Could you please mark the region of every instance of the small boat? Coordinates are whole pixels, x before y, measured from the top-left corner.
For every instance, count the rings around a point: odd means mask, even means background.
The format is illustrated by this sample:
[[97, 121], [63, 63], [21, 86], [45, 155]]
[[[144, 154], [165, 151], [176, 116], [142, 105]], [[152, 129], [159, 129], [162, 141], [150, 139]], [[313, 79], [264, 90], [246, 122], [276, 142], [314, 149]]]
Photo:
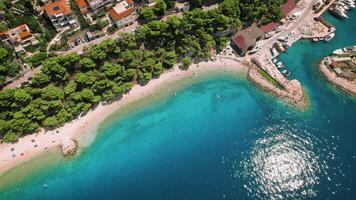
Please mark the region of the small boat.
[[257, 45], [248, 53], [252, 54], [255, 53], [261, 49], [262, 48], [258, 45]]
[[268, 32], [265, 36], [265, 39], [271, 38], [273, 36], [272, 32]]
[[276, 64], [278, 69], [284, 68], [284, 64], [281, 62], [279, 62]]
[[343, 19], [349, 18], [345, 13], [345, 11], [342, 7], [338, 6], [332, 8], [330, 8], [329, 11], [336, 16]]
[[278, 52], [274, 46], [271, 50], [272, 56], [275, 57], [278, 55]]
[[292, 46], [291, 45], [287, 43], [284, 43], [282, 44], [284, 48], [288, 48]]
[[355, 46], [351, 46], [343, 48], [338, 49], [334, 51], [333, 50], [333, 54], [337, 55], [341, 55], [349, 52], [353, 53], [351, 52], [356, 52], [356, 44]]
[[320, 40], [318, 41], [324, 41], [326, 39], [322, 37], [317, 38]]
[[318, 42], [320, 40], [317, 38], [313, 38], [313, 40], [312, 38], [313, 42]]
[[273, 61], [271, 62], [276, 63], [277, 61], [277, 59], [275, 58], [271, 60]]
[[327, 42], [331, 40], [335, 35], [334, 31], [333, 33], [331, 33], [325, 37], [325, 41]]
[[282, 70], [281, 73], [284, 74], [282, 75], [286, 77], [290, 75], [290, 72], [286, 70]]

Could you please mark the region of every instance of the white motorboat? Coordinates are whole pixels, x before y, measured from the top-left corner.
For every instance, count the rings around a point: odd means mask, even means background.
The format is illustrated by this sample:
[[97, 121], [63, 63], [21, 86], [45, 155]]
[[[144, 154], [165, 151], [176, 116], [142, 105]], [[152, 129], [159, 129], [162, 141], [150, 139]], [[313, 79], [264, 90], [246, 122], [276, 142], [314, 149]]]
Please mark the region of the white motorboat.
[[276, 64], [278, 69], [284, 68], [284, 65], [281, 61]]
[[335, 35], [334, 31], [333, 33], [331, 33], [325, 37], [325, 41], [327, 42], [331, 40]]
[[330, 12], [338, 17], [344, 19], [349, 17], [346, 15], [345, 10], [341, 7], [339, 6], [335, 6], [335, 7], [329, 9]]

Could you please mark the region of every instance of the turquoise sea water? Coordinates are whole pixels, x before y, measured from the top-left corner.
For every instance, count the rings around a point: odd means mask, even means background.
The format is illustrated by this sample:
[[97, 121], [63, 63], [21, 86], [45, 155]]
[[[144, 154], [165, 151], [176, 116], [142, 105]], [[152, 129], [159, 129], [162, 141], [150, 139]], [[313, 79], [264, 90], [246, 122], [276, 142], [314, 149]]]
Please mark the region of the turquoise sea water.
[[[321, 58], [329, 54], [335, 49], [356, 43], [356, 11], [351, 11], [349, 20], [339, 21], [326, 13], [326, 18], [336, 25], [337, 31], [335, 38], [329, 43], [314, 43], [307, 41], [300, 41], [286, 52], [280, 58], [292, 72], [292, 77], [300, 80], [307, 91], [311, 105], [307, 111], [299, 111], [266, 94], [252, 85], [243, 77], [219, 74], [197, 80], [183, 88], [178, 90], [175, 96], [171, 95], [119, 118], [114, 116], [103, 124], [94, 143], [77, 156], [69, 160], [46, 160], [42, 167], [31, 170], [27, 176], [13, 176], [19, 180], [3, 187], [7, 175], [0, 177], [0, 199], [162, 199], [353, 199], [356, 195], [356, 101], [336, 89], [325, 81], [318, 73], [316, 65]], [[38, 165], [42, 160], [36, 160], [11, 172], [9, 176], [15, 173], [30, 171], [28, 166]]]

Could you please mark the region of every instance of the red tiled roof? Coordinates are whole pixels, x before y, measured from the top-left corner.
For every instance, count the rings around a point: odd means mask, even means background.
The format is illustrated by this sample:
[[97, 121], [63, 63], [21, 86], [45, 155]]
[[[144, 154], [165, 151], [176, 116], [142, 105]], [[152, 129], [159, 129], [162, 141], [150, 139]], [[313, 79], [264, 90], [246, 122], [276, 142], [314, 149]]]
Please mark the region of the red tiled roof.
[[282, 11], [285, 16], [289, 14], [296, 6], [295, 0], [287, 0], [287, 1], [282, 7]]
[[84, 0], [75, 0], [77, 5], [78, 5], [79, 8], [88, 6], [87, 2]]
[[[16, 40], [25, 39], [32, 35], [31, 34], [29, 29], [27, 25], [26, 24], [22, 24], [18, 26], [17, 27], [10, 30], [4, 32], [0, 32], [0, 37], [1, 39], [5, 39], [9, 37], [10, 37], [9, 32], [15, 30], [16, 30], [16, 34], [19, 36], [14, 36], [18, 39]], [[19, 37], [21, 38], [18, 38]]]
[[246, 44], [246, 40], [245, 40], [244, 36], [240, 35], [236, 35], [233, 39], [236, 45], [237, 45], [242, 49], [243, 49], [247, 48]]
[[66, 2], [66, 0], [58, 0], [51, 3], [48, 3], [43, 6], [44, 11], [46, 12], [48, 16], [50, 16], [58, 14], [70, 14], [72, 12], [70, 8]]
[[278, 22], [271, 22], [267, 24], [261, 26], [260, 29], [265, 33], [267, 33], [274, 30], [275, 29], [279, 26], [282, 25]]
[[338, 65], [336, 61], [332, 60], [331, 62], [331, 66], [335, 68], [338, 66]]
[[0, 39], [2, 40], [4, 40], [9, 37], [8, 36], [7, 32], [3, 31], [5, 32], [0, 32]]
[[237, 32], [232, 38], [232, 42], [243, 52], [246, 52], [249, 48], [255, 44], [256, 40], [258, 40], [262, 35], [263, 37], [264, 33], [256, 24], [254, 24], [250, 26]]
[[133, 4], [133, 0], [127, 0], [125, 1], [129, 4]]
[[112, 19], [116, 21], [117, 21], [129, 15], [135, 11], [135, 8], [133, 7], [130, 8], [120, 13], [118, 13], [113, 9], [114, 8], [110, 9], [109, 14]]

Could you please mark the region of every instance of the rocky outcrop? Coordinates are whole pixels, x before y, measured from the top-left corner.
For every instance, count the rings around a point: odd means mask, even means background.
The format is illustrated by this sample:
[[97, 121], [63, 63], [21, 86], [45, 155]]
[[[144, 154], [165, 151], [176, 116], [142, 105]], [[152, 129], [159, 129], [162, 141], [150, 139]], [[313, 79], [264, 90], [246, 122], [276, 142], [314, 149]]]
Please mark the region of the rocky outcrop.
[[66, 156], [71, 156], [76, 154], [77, 150], [77, 146], [76, 141], [73, 140], [69, 138], [65, 139], [63, 139], [62, 142], [62, 147], [61, 145], [63, 155]]
[[340, 77], [334, 72], [328, 69], [326, 65], [325, 64], [325, 59], [324, 59], [320, 62], [319, 67], [319, 69], [324, 75], [329, 82], [343, 91], [352, 95], [356, 95], [356, 81], [350, 81], [341, 77]]

